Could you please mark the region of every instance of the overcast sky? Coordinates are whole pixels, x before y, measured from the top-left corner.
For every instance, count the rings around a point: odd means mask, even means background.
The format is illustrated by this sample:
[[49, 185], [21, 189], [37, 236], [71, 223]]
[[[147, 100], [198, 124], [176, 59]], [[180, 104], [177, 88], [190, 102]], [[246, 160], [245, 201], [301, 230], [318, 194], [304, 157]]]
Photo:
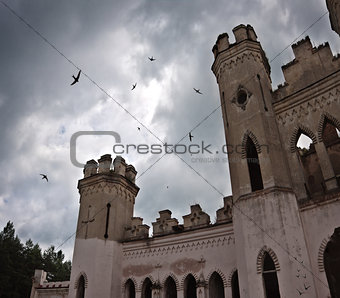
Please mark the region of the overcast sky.
[[[202, 123], [202, 120], [220, 104], [217, 82], [210, 69], [213, 62], [212, 48], [219, 34], [227, 31], [233, 43], [232, 29], [241, 23], [253, 26], [270, 61], [326, 11], [325, 0], [212, 0], [137, 0], [95, 1], [73, 0], [45, 1], [1, 0], [8, 4], [70, 60], [126, 109], [127, 113], [83, 74], [76, 85], [70, 86], [73, 74], [77, 74], [78, 69], [16, 17], [0, 2], [0, 141], [0, 219], [1, 231], [8, 220], [13, 221], [19, 237], [24, 241], [30, 238], [45, 248], [51, 245], [58, 246], [75, 231], [79, 204], [77, 181], [82, 178], [82, 169], [75, 167], [70, 160], [70, 138], [76, 131], [115, 131], [119, 133], [123, 144], [160, 144], [158, 139], [175, 144], [192, 130], [195, 142], [211, 144], [214, 152], [225, 143], [220, 108]], [[216, 210], [222, 206], [222, 197], [231, 194], [228, 166], [222, 153], [203, 156], [218, 159], [211, 162], [199, 162], [189, 154], [181, 156], [195, 171], [174, 155], [168, 155], [149, 168], [161, 155], [141, 154], [132, 153], [122, 155], [129, 164], [133, 164], [139, 173], [137, 184], [140, 188], [135, 207], [135, 216], [143, 217], [148, 226], [158, 217], [158, 210], [170, 209], [182, 224], [182, 216], [189, 213], [191, 204], [199, 203], [214, 222]], [[112, 153], [113, 139], [108, 136], [86, 136], [78, 138], [77, 157], [80, 162], [98, 158], [103, 154]], [[330, 28], [327, 14], [300, 38], [308, 34], [315, 45], [329, 41], [334, 55], [340, 51], [340, 39]], [[284, 81], [280, 67], [294, 58], [290, 47], [271, 63], [273, 88]], [[61, 247], [69, 260], [72, 256], [74, 239], [72, 238]], [[47, 173], [50, 182], [41, 179], [40, 173]], [[137, 122], [131, 115], [146, 126], [154, 135]], [[194, 87], [200, 89], [203, 95], [195, 94]], [[186, 136], [182, 144], [189, 144]], [[148, 61], [152, 55], [156, 60]], [[130, 91], [135, 82], [136, 88]], [[203, 180], [196, 171], [208, 181]]]

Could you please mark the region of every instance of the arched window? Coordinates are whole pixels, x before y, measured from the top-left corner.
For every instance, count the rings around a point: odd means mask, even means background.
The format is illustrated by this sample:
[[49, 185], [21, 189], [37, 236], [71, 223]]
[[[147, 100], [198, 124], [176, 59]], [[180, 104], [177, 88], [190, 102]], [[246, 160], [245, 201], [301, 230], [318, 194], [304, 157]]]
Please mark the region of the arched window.
[[164, 286], [164, 291], [165, 295], [164, 298], [177, 298], [177, 293], [176, 284], [172, 277], [170, 275], [166, 280]]
[[296, 145], [296, 150], [301, 167], [304, 177], [305, 185], [305, 189], [308, 197], [311, 197], [316, 194], [325, 192], [325, 186], [321, 169], [318, 158], [312, 139], [300, 130], [298, 134]]
[[323, 127], [322, 135], [322, 139], [325, 145], [331, 163], [334, 171], [335, 175], [340, 175], [340, 140], [339, 131], [326, 117], [326, 120]]
[[143, 283], [142, 288], [142, 298], [151, 298], [152, 296], [152, 283], [150, 279], [148, 278], [146, 278]]
[[197, 298], [196, 291], [196, 281], [193, 275], [189, 274], [186, 278], [184, 282], [184, 298]]
[[327, 245], [324, 252], [324, 265], [328, 283], [330, 291], [332, 297], [340, 297], [340, 227], [336, 228]]
[[224, 292], [224, 288], [223, 281], [220, 275], [216, 272], [214, 272], [211, 276], [209, 280], [209, 298], [223, 298], [225, 297]]
[[265, 292], [266, 298], [280, 298], [280, 294], [279, 289], [277, 274], [274, 262], [271, 257], [266, 251], [263, 256], [263, 268], [262, 273]]
[[232, 294], [232, 298], [240, 298], [239, 284], [238, 275], [238, 271], [236, 270], [233, 274], [231, 280]]
[[81, 275], [78, 281], [77, 291], [77, 295], [75, 296], [78, 298], [84, 298], [85, 296], [85, 280], [83, 275]]
[[255, 146], [251, 138], [248, 136], [246, 144], [246, 155], [248, 167], [249, 174], [250, 178], [251, 186], [252, 191], [260, 190], [263, 189], [263, 184], [262, 177], [259, 160], [257, 151]]
[[134, 282], [130, 279], [129, 278], [125, 284], [125, 298], [135, 298], [135, 287]]

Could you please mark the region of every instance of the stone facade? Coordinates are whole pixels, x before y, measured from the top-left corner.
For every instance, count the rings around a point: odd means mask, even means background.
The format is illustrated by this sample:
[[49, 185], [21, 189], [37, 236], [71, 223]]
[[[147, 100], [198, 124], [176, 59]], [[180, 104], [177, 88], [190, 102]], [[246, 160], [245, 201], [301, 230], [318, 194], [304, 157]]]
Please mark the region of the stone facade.
[[[227, 148], [240, 147], [242, 152], [228, 154], [233, 195], [225, 198], [223, 207], [216, 212], [216, 222], [211, 224], [210, 217], [197, 204], [190, 207], [190, 213], [183, 216], [183, 224], [173, 217], [170, 210], [162, 210], [153, 225], [153, 235], [149, 237], [149, 228], [140, 217], [133, 217], [134, 202], [139, 190], [135, 183], [136, 170], [121, 157], [116, 157], [112, 163], [111, 155], [104, 155], [98, 161], [90, 160], [84, 168], [84, 178], [79, 181], [80, 206], [68, 298], [100, 297], [105, 298], [202, 298], [299, 297], [340, 297], [339, 247], [340, 241], [340, 58], [333, 57], [328, 43], [315, 48], [307, 37], [292, 46], [295, 59], [282, 67], [286, 82], [273, 91], [271, 87], [270, 66], [252, 25], [240, 25], [232, 30], [236, 41], [231, 44], [227, 32], [219, 36], [213, 49], [215, 60], [212, 66], [219, 88]], [[299, 148], [297, 144], [301, 134], [311, 139], [309, 148]], [[33, 288], [38, 293], [41, 282], [35, 282]]]

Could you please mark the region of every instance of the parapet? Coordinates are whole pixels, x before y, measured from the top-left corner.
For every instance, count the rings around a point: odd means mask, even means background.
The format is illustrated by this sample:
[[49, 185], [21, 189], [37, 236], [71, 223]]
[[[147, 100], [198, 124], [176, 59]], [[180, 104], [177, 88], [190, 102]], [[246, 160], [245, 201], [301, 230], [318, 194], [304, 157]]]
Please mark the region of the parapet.
[[161, 210], [163, 211], [159, 211], [160, 217], [156, 219], [156, 222], [152, 222], [153, 230], [153, 236], [156, 236], [168, 234], [175, 232], [177, 227], [178, 227], [178, 220], [175, 218], [171, 218], [172, 211], [168, 210]]
[[305, 38], [292, 45], [292, 49], [295, 57], [292, 61], [283, 66], [282, 69], [285, 80], [284, 84], [279, 85], [277, 90], [274, 91], [274, 101], [278, 101], [285, 97], [302, 89], [324, 78], [340, 69], [340, 60], [338, 57], [334, 57], [329, 46], [328, 42], [317, 47], [313, 47], [311, 43], [310, 39], [307, 35]]
[[219, 35], [215, 44], [212, 50], [216, 59], [218, 53], [228, 49], [233, 46], [245, 40], [255, 41], [256, 43], [257, 39], [257, 36], [254, 29], [251, 25], [247, 25], [241, 24], [237, 26], [232, 30], [235, 37], [235, 43], [231, 44], [229, 42], [229, 37], [227, 33], [224, 33]]
[[[135, 183], [135, 179], [137, 174], [137, 172], [133, 165], [127, 165], [125, 161], [121, 156], [117, 156], [112, 163], [112, 158], [110, 154], [102, 155], [98, 162], [98, 163], [93, 159], [88, 161], [85, 166], [83, 171], [84, 173], [84, 179], [98, 174], [116, 174], [124, 177], [133, 183]], [[113, 170], [111, 169], [113, 165]]]
[[216, 211], [216, 216], [217, 218], [216, 223], [223, 223], [230, 222], [232, 221], [233, 207], [233, 198], [232, 196], [228, 196], [223, 198], [224, 204], [224, 206]]
[[195, 205], [190, 206], [191, 212], [190, 214], [183, 216], [184, 224], [184, 230], [190, 229], [207, 226], [210, 224], [210, 216], [206, 213], [203, 211], [199, 204], [195, 204]]
[[125, 239], [128, 240], [144, 239], [149, 237], [149, 226], [145, 224], [143, 224], [143, 218], [139, 217], [132, 217], [132, 219], [131, 226], [126, 228], [125, 235]]

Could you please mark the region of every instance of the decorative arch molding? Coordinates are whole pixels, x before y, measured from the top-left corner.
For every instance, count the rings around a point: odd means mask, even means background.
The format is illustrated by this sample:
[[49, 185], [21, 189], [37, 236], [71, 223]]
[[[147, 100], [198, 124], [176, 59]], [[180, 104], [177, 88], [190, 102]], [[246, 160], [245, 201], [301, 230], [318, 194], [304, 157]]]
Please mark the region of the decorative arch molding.
[[233, 275], [237, 270], [237, 269], [235, 266], [231, 271], [228, 277], [227, 283], [226, 285], [227, 287], [231, 287], [232, 279]]
[[248, 137], [252, 140], [255, 146], [256, 150], [258, 154], [261, 153], [261, 147], [255, 135], [249, 130], [247, 130], [244, 135], [242, 141], [242, 150], [241, 155], [242, 159], [245, 159], [247, 155], [246, 152], [246, 145]]
[[328, 243], [330, 239], [330, 236], [327, 236], [327, 237], [323, 239], [320, 245], [318, 252], [318, 264], [319, 272], [323, 272], [325, 271], [324, 264], [324, 252]]
[[340, 122], [337, 118], [333, 116], [329, 113], [327, 112], [323, 112], [323, 113], [321, 116], [318, 127], [318, 141], [321, 142], [323, 141], [322, 136], [324, 126], [326, 122], [327, 121], [328, 121], [333, 125], [340, 131]]
[[139, 289], [142, 290], [143, 285], [146, 279], [149, 278], [151, 281], [153, 286], [155, 283], [155, 279], [150, 275], [149, 275], [147, 276], [140, 282], [140, 286]]
[[165, 283], [168, 277], [170, 277], [175, 281], [176, 287], [177, 290], [181, 290], [179, 281], [178, 280], [178, 279], [175, 274], [171, 272], [170, 274], [166, 275], [163, 279], [161, 283], [161, 287], [164, 288]]
[[190, 272], [192, 271], [187, 271], [183, 276], [180, 283], [180, 288], [183, 289], [184, 289], [184, 285], [185, 279], [189, 276], [187, 275], [192, 275], [195, 279], [196, 283], [198, 283], [199, 279], [199, 278], [196, 273]]
[[217, 268], [213, 269], [215, 270], [210, 271], [210, 273], [208, 275], [206, 279], [206, 283], [209, 284], [209, 281], [213, 273], [216, 272], [218, 274], [219, 274], [223, 281], [223, 286], [226, 287], [227, 287], [227, 280], [224, 273], [219, 269]]
[[135, 289], [136, 292], [140, 290], [138, 286], [138, 284], [135, 278], [131, 276], [127, 278], [123, 281], [122, 286], [122, 291], [124, 294], [125, 288], [125, 286], [128, 281], [129, 280], [130, 280], [134, 283]]
[[316, 137], [312, 130], [305, 126], [301, 124], [297, 125], [293, 131], [290, 142], [290, 148], [292, 153], [294, 153], [296, 150], [296, 145], [299, 137], [301, 133], [303, 133], [309, 137], [312, 141], [314, 145], [315, 144], [318, 142]]
[[257, 258], [257, 264], [256, 262], [257, 268], [257, 273], [260, 274], [262, 273], [263, 269], [264, 254], [267, 253], [269, 254], [273, 261], [275, 266], [276, 271], [278, 271], [280, 270], [280, 266], [278, 260], [278, 258], [274, 251], [266, 246], [264, 246], [260, 251]]
[[85, 283], [85, 288], [89, 287], [88, 286], [88, 278], [85, 272], [83, 271], [81, 271], [78, 275], [75, 282], [74, 288], [77, 289], [78, 287], [79, 281], [81, 277], [82, 276], [83, 276]]

